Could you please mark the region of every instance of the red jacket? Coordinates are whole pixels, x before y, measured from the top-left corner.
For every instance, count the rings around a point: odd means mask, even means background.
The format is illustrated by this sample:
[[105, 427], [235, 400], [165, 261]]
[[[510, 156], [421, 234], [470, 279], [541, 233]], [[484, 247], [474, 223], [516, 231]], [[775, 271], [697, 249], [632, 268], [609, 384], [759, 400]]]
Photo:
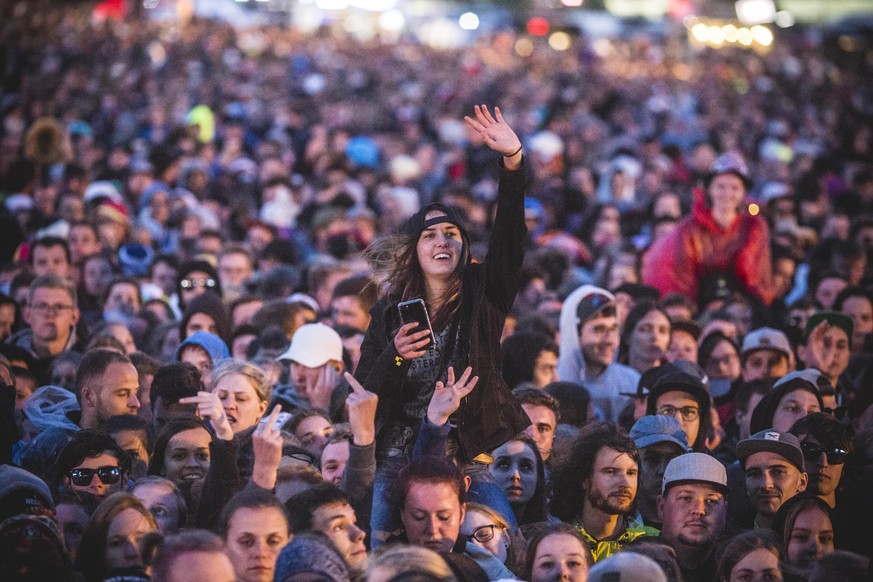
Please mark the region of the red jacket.
[[715, 223], [710, 209], [705, 205], [702, 190], [696, 190], [691, 215], [683, 219], [672, 233], [653, 244], [643, 258], [642, 275], [643, 283], [657, 288], [662, 295], [674, 292], [684, 293], [694, 300], [698, 300], [698, 282], [707, 275], [716, 272], [734, 273], [745, 291], [769, 305], [775, 297], [772, 281], [768, 226], [764, 218], [741, 212], [732, 225], [725, 229]]

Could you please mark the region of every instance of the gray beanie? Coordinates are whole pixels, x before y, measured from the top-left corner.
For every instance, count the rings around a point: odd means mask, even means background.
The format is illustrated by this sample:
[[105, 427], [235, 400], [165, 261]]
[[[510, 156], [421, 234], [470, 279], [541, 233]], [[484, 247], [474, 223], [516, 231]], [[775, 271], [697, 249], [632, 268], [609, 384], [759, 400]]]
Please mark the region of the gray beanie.
[[316, 574], [334, 582], [348, 582], [350, 578], [348, 567], [344, 559], [326, 536], [316, 533], [303, 533], [295, 536], [292, 541], [283, 548], [277, 559], [274, 578], [274, 582], [283, 582], [287, 579], [298, 574], [307, 573]]

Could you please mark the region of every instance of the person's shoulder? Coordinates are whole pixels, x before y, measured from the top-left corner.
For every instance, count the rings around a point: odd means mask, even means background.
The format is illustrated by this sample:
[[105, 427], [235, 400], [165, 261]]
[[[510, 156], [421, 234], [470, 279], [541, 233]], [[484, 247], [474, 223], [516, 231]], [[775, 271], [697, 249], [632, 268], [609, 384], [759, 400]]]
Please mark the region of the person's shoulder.
[[638, 371], [631, 367], [617, 362], [610, 364], [607, 369], [609, 374], [615, 378], [619, 378], [623, 380], [633, 381], [635, 385], [639, 380], [641, 375]]

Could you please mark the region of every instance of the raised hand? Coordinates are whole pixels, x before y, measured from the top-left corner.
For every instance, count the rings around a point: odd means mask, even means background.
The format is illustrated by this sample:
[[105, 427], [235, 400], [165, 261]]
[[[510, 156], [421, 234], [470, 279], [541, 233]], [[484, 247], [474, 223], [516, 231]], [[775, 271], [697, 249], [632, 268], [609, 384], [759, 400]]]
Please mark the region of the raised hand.
[[263, 488], [271, 490], [276, 486], [277, 478], [277, 472], [281, 463], [283, 440], [280, 428], [274, 428], [278, 417], [282, 410], [281, 405], [276, 405], [270, 415], [260, 421], [252, 434], [254, 461], [252, 477], [253, 482]]
[[469, 127], [480, 134], [485, 144], [491, 149], [500, 153], [504, 156], [504, 164], [509, 169], [516, 169], [520, 166], [521, 158], [521, 141], [512, 129], [505, 121], [499, 108], [495, 107], [493, 117], [487, 106], [483, 104], [474, 106], [475, 119], [468, 116], [464, 118]]
[[821, 371], [828, 369], [832, 364], [836, 354], [834, 350], [828, 349], [825, 338], [832, 326], [828, 321], [823, 320], [810, 332], [804, 353], [804, 362], [807, 367], [815, 368]]
[[418, 322], [410, 322], [401, 326], [395, 336], [394, 341], [395, 348], [397, 352], [403, 360], [408, 360], [423, 356], [428, 352], [422, 348], [428, 344], [429, 340], [430, 331], [426, 329], [415, 333], [409, 333], [418, 326]]
[[329, 362], [321, 367], [315, 380], [308, 384], [306, 391], [306, 396], [313, 407], [325, 411], [329, 411], [331, 402], [331, 397], [338, 381], [338, 374], [335, 368]]
[[227, 418], [223, 405], [217, 395], [210, 392], [200, 391], [196, 396], [183, 398], [178, 401], [182, 404], [195, 404], [197, 407], [197, 413], [200, 418], [209, 421], [214, 430], [216, 437], [221, 440], [232, 440], [234, 435], [232, 428]]
[[477, 384], [479, 376], [472, 376], [472, 368], [468, 367], [459, 379], [455, 380], [455, 374], [453, 368], [449, 367], [447, 373], [447, 380], [445, 384], [439, 380], [436, 384], [434, 392], [428, 406], [427, 417], [430, 423], [437, 426], [443, 426], [454, 412], [459, 408], [461, 399], [467, 396]]
[[354, 444], [360, 446], [367, 446], [375, 440], [375, 419], [379, 396], [366, 390], [349, 372], [345, 372], [344, 377], [348, 382], [351, 389], [346, 401], [349, 422]]

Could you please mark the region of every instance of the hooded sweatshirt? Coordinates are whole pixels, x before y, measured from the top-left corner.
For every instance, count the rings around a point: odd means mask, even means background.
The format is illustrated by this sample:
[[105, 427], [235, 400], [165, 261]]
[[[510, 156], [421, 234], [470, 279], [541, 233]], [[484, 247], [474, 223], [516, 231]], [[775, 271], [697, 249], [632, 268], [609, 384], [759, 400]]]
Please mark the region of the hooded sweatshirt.
[[674, 292], [682, 293], [697, 301], [698, 296], [698, 282], [709, 274], [721, 272], [735, 275], [743, 290], [769, 305], [775, 296], [772, 280], [768, 227], [764, 217], [751, 215], [743, 209], [729, 227], [723, 228], [715, 222], [711, 210], [705, 203], [703, 190], [696, 189], [691, 216], [684, 218], [670, 234], [654, 243], [643, 259], [642, 272], [642, 282], [658, 289], [662, 296]]

